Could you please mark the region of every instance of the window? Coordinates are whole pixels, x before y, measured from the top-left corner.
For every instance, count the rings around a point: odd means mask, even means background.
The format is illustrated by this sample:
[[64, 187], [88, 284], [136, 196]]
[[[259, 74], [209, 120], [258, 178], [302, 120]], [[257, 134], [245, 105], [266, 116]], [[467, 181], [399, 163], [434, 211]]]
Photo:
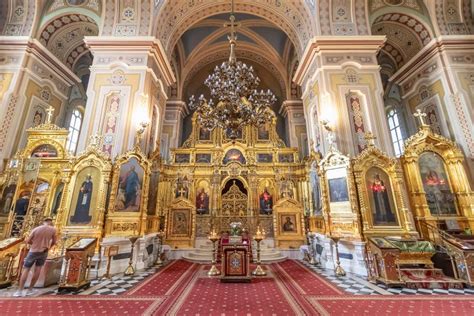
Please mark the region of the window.
[[82, 120], [82, 115], [80, 111], [76, 109], [72, 112], [69, 128], [69, 133], [68, 140], [66, 146], [67, 150], [72, 153], [75, 153], [78, 141]]
[[403, 139], [400, 124], [399, 117], [397, 111], [393, 109], [391, 109], [388, 113], [387, 117], [388, 119], [389, 128], [394, 148], [395, 154], [398, 158], [403, 152]]

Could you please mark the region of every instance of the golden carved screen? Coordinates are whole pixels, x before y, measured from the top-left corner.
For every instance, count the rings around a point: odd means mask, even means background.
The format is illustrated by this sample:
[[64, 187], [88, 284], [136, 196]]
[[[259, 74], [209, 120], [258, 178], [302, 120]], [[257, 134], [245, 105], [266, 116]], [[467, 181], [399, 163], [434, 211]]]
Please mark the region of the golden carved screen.
[[248, 199], [247, 194], [241, 191], [241, 190], [234, 180], [233, 184], [232, 184], [227, 192], [222, 195], [222, 215], [229, 216], [243, 216], [247, 215], [247, 209]]

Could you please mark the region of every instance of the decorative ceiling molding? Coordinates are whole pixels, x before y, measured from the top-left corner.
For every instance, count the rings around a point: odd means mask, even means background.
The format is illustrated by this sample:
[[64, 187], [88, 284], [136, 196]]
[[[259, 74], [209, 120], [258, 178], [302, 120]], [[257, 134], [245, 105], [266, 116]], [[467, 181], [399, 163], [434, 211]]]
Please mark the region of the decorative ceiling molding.
[[[251, 62], [257, 63], [271, 73], [276, 79], [279, 82], [283, 97], [286, 97], [287, 85], [287, 79], [286, 71], [283, 65], [275, 66], [277, 63], [269, 57], [264, 55], [259, 51], [255, 49], [255, 46], [244, 43], [240, 43], [236, 52], [237, 59], [245, 59]], [[182, 84], [180, 88], [182, 90], [187, 86], [196, 73], [208, 64], [214, 63], [219, 60], [224, 60], [228, 59], [229, 53], [229, 49], [227, 44], [220, 44], [220, 45], [213, 47], [209, 50], [204, 51], [198, 56], [196, 56], [194, 64], [189, 64], [182, 70]]]
[[[271, 22], [287, 34], [294, 44], [299, 54], [301, 54], [304, 48], [304, 44], [315, 34], [313, 21], [305, 6], [301, 1], [291, 0], [281, 1], [251, 0], [243, 0], [235, 2], [235, 12], [244, 13], [255, 15]], [[161, 40], [169, 56], [177, 43], [183, 33], [196, 23], [209, 17], [218, 14], [230, 12], [230, 5], [229, 1], [203, 0], [198, 3], [195, 1], [170, 1], [162, 7], [156, 21], [160, 21], [156, 28], [156, 37]]]
[[44, 46], [67, 66], [72, 69], [73, 66], [78, 58], [87, 53], [88, 49], [84, 44], [83, 40], [85, 36], [94, 36], [98, 34], [98, 26], [96, 25], [94, 20], [87, 16], [80, 14], [68, 14], [56, 18], [48, 23], [38, 33], [39, 40]]

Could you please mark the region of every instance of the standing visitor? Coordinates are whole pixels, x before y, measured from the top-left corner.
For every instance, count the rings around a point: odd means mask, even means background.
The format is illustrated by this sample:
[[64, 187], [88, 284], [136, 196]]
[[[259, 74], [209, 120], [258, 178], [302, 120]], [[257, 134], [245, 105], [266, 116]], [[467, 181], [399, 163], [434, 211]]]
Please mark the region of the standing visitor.
[[[24, 260], [23, 268], [18, 289], [13, 296], [17, 297], [21, 297], [34, 294], [33, 289], [39, 277], [41, 270], [47, 259], [49, 249], [56, 244], [56, 230], [53, 226], [52, 218], [45, 218], [43, 221], [43, 225], [34, 228], [26, 241], [30, 248], [28, 253]], [[32, 278], [27, 291], [24, 290], [24, 286], [30, 271], [30, 270], [34, 264], [35, 266]]]

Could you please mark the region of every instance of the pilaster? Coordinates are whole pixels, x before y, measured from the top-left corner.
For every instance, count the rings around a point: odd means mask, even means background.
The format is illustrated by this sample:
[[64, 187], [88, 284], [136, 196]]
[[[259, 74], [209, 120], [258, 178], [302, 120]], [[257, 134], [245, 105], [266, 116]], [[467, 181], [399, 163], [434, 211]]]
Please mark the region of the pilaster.
[[285, 100], [280, 109], [280, 113], [285, 119], [285, 123], [287, 132], [288, 144], [291, 147], [295, 147], [299, 149], [299, 153], [301, 158], [303, 158], [308, 155], [308, 144], [307, 140], [308, 138], [306, 128], [306, 124], [304, 116], [303, 104], [302, 100]]
[[152, 123], [152, 128], [147, 129], [145, 137], [146, 141], [141, 144], [144, 149], [156, 146], [148, 143], [151, 139], [156, 142], [160, 131], [156, 131], [156, 127], [161, 130], [164, 117], [164, 104], [167, 98], [166, 90], [175, 80], [172, 70], [160, 42], [155, 37], [135, 37], [131, 38], [105, 37], [85, 37], [85, 42], [89, 47], [94, 57], [87, 93], [88, 99], [85, 112], [84, 121], [78, 146], [79, 152], [86, 147], [86, 143], [90, 136], [97, 134], [103, 136], [103, 150], [113, 158], [118, 155], [132, 148], [135, 138], [138, 126], [144, 122]]
[[402, 87], [402, 97], [408, 101], [408, 111], [414, 113], [418, 108], [428, 114], [428, 122], [434, 131], [457, 142], [462, 148], [467, 158], [467, 162], [471, 170], [474, 170], [474, 35], [451, 36], [441, 36], [433, 40], [426, 46], [408, 63], [389, 79]]
[[336, 141], [339, 149], [344, 153], [354, 156], [367, 147], [363, 136], [365, 132], [370, 131], [377, 136], [377, 145], [392, 156], [393, 151], [383, 104], [383, 89], [377, 59], [377, 54], [385, 40], [385, 36], [318, 36], [309, 41], [293, 80], [302, 86], [304, 111], [306, 118], [309, 142], [313, 144], [313, 149], [325, 153], [329, 148], [320, 125], [320, 121], [327, 121], [329, 127], [335, 130], [337, 137]]
[[168, 159], [171, 148], [176, 148], [180, 146], [182, 140], [183, 130], [183, 120], [189, 113], [187, 105], [184, 101], [178, 100], [168, 100], [166, 103], [166, 109], [162, 133], [161, 136], [161, 153], [163, 158]]
[[57, 118], [63, 116], [70, 89], [73, 84], [80, 82], [79, 78], [38, 41], [27, 36], [0, 36], [0, 123], [2, 127], [0, 131], [0, 170], [3, 169], [4, 161], [9, 158], [26, 144], [26, 129], [33, 127], [45, 122], [46, 118], [46, 109], [51, 105], [55, 110], [53, 122], [57, 123]]

